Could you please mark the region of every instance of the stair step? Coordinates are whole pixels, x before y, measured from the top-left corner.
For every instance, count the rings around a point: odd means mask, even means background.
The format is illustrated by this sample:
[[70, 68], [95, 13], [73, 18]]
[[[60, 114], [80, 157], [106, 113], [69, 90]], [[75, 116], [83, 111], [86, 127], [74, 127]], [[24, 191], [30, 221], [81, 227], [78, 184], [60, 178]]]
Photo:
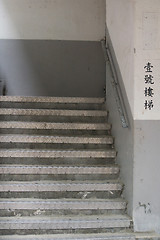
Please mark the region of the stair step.
[[73, 97], [52, 97], [34, 96], [0, 96], [0, 102], [30, 102], [37, 103], [35, 102], [46, 103], [67, 103], [65, 104], [72, 103], [86, 103], [101, 104], [105, 102], [104, 98], [97, 98]]
[[0, 143], [52, 143], [71, 144], [113, 144], [113, 137], [109, 136], [95, 137], [75, 137], [57, 136], [49, 136], [35, 135], [20, 135], [13, 134], [15, 135], [7, 134], [9, 135], [4, 134], [6, 135], [0, 135]]
[[99, 110], [76, 110], [56, 109], [36, 109], [8, 108], [0, 108], [0, 120], [3, 121], [22, 121], [26, 122], [28, 121], [49, 122], [82, 122], [88, 123], [86, 122], [99, 123], [103, 123], [107, 121], [107, 111]]
[[57, 166], [33, 165], [0, 165], [0, 174], [44, 174], [57, 174], [55, 175], [62, 174], [79, 174], [77, 175], [86, 174], [115, 174], [119, 173], [119, 167], [115, 165], [103, 166], [93, 166], [89, 167], [81, 166]]
[[73, 216], [63, 217], [43, 217], [43, 218], [38, 216], [34, 217], [1, 217], [0, 220], [0, 229], [22, 229], [37, 229], [37, 230], [41, 229], [50, 230], [48, 229], [56, 230], [61, 229], [59, 230], [66, 229], [91, 229], [112, 228], [129, 228], [131, 223], [131, 219], [126, 215], [113, 215], [99, 216], [95, 215], [97, 216], [81, 216], [77, 217]]
[[135, 237], [129, 231], [132, 221], [125, 213], [126, 201], [119, 197], [123, 189], [123, 184], [118, 180], [119, 168], [114, 162], [117, 154], [113, 146], [113, 137], [110, 136], [111, 124], [107, 123], [108, 112], [104, 110], [104, 98], [74, 98], [40, 97], [0, 96], [0, 128], [1, 132], [0, 139], [0, 156], [1, 160], [0, 169], [1, 178], [0, 191], [1, 198], [0, 203], [0, 239], [6, 240], [27, 239], [61, 240], [68, 239], [72, 240], [76, 239], [83, 240], [119, 240], [135, 240]]
[[39, 199], [35, 199], [31, 198], [33, 199], [1, 199], [0, 202], [0, 209], [7, 209], [11, 210], [14, 209], [18, 209], [37, 210], [35, 209], [42, 210], [56, 210], [60, 209], [71, 210], [96, 210], [103, 209], [101, 210], [108, 209], [115, 209], [113, 210], [121, 209], [125, 209], [126, 207], [126, 202], [122, 199], [88, 199], [84, 200], [64, 199], [44, 199], [46, 200]]
[[62, 234], [50, 235], [51, 234], [45, 235], [27, 235], [25, 236], [21, 235], [9, 236], [11, 235], [5, 236], [0, 236], [0, 240], [22, 240], [20, 239], [29, 240], [33, 239], [36, 240], [138, 240], [143, 239], [143, 240], [147, 239], [152, 240], [159, 240], [160, 238], [160, 234], [152, 233], [148, 232], [144, 233], [133, 233], [128, 231], [122, 232], [122, 231], [119, 233], [110, 233], [100, 234], [102, 233], [94, 234], [64, 234], [66, 235]]
[[24, 236], [20, 235], [14, 236], [0, 236], [0, 240], [38, 240], [135, 240], [134, 234], [131, 233], [126, 231], [127, 232], [110, 233], [100, 234], [102, 233], [94, 234], [65, 234], [45, 235], [30, 235]]
[[98, 151], [91, 150], [71, 151], [73, 150], [68, 151], [64, 150], [33, 150], [27, 149], [29, 150], [24, 149], [10, 150], [5, 149], [1, 149], [0, 152], [0, 157], [6, 158], [10, 157], [11, 158], [34, 158], [74, 158], [115, 158], [116, 156], [116, 151], [114, 150], [100, 150], [102, 151], [96, 150]]
[[104, 108], [104, 102], [105, 102], [104, 98], [71, 98], [65, 97], [67, 98], [51, 97], [22, 97], [12, 96], [14, 97], [8, 96], [1, 96], [0, 99], [0, 104], [1, 108], [11, 108], [11, 107], [15, 108], [36, 109], [66, 109], [73, 110], [71, 109], [82, 110], [100, 110]]
[[7, 108], [0, 108], [0, 115], [15, 115], [24, 116], [22, 115], [29, 116], [33, 115], [40, 116], [68, 116], [85, 117], [106, 117], [107, 115], [107, 111], [99, 110], [62, 110], [44, 109], [25, 109]]
[[39, 122], [30, 122], [12, 121], [0, 121], [0, 128], [17, 129], [46, 129], [64, 130], [109, 130], [111, 127], [111, 125], [107, 123], [65, 123]]
[[52, 180], [61, 181], [61, 180], [84, 181], [95, 180], [97, 179], [102, 180], [113, 179], [117, 179], [119, 175], [119, 166], [115, 165], [87, 166], [78, 165], [77, 166], [78, 162], [75, 167], [73, 164], [69, 166], [67, 164], [59, 166], [53, 165], [33, 165], [33, 163], [30, 165], [18, 165], [20, 164], [15, 165], [13, 163], [9, 164], [0, 164], [0, 180], [3, 181], [27, 181]]
[[114, 180], [111, 180], [107, 182], [105, 181], [98, 181], [100, 182], [94, 181], [83, 182], [71, 181], [63, 181], [56, 183], [58, 182], [52, 181], [44, 181], [24, 182], [12, 182], [2, 181], [0, 187], [0, 192], [9, 192], [7, 191], [14, 192], [51, 192], [49, 191], [58, 192], [64, 192], [62, 191], [70, 192], [89, 191], [93, 192], [98, 191], [118, 191], [122, 190], [123, 185], [119, 182]]

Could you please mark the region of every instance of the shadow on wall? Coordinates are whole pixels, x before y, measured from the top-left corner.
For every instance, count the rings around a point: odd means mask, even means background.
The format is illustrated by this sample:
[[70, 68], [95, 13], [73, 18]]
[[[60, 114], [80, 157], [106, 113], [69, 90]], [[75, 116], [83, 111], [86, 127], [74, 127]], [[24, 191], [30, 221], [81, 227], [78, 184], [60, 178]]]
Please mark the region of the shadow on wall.
[[7, 93], [6, 84], [5, 79], [6, 79], [2, 72], [1, 68], [0, 71], [0, 96], [5, 96]]

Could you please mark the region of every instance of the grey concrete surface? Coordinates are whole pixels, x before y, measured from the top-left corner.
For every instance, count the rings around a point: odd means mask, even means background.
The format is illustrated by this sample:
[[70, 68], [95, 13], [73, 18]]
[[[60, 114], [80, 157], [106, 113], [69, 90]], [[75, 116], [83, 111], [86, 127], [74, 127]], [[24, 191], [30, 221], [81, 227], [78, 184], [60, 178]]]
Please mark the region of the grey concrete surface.
[[135, 120], [134, 139], [134, 187], [133, 210], [133, 216], [135, 220], [135, 228], [140, 230], [141, 229], [144, 231], [155, 231], [160, 232], [160, 193], [159, 189], [160, 177], [159, 171], [160, 167], [160, 150], [159, 146], [160, 140], [160, 121], [156, 121], [150, 120], [146, 121], [140, 120]]
[[2, 78], [5, 80], [6, 90], [7, 95], [39, 96], [59, 96], [68, 97], [104, 97], [105, 77], [105, 64], [101, 47], [100, 42], [92, 41], [69, 41], [47, 40], [4, 40], [0, 39], [0, 69]]

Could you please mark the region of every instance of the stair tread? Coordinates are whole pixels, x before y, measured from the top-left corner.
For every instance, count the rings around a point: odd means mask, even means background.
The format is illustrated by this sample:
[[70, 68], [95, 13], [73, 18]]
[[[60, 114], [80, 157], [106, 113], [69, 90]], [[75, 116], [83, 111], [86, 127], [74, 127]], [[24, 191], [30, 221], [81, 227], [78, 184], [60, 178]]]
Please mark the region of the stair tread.
[[70, 192], [84, 191], [88, 193], [88, 191], [92, 192], [99, 191], [121, 191], [123, 186], [123, 184], [116, 180], [100, 181], [87, 181], [87, 184], [86, 181], [72, 181], [66, 180], [68, 181], [32, 181], [28, 182], [24, 181], [23, 182], [15, 181], [9, 182], [11, 181], [1, 181], [0, 190], [1, 191], [9, 192], [7, 191], [16, 192], [35, 192], [39, 191], [44, 192], [48, 191], [59, 192], [67, 191]]
[[[90, 240], [135, 240], [134, 234], [132, 232], [125, 230], [125, 232], [109, 233], [87, 234], [66, 234], [46, 235], [31, 235], [25, 236], [21, 235], [9, 236], [11, 235], [5, 236], [4, 235], [4, 240], [16, 240], [23, 239], [28, 240], [32, 239], [37, 240], [68, 240]], [[0, 236], [0, 239], [3, 239], [3, 237], [1, 238]]]
[[23, 171], [24, 170], [41, 170], [41, 173], [46, 171], [49, 170], [51, 171], [47, 173], [51, 173], [53, 172], [59, 174], [57, 173], [62, 172], [66, 173], [67, 169], [68, 170], [72, 171], [72, 173], [88, 173], [107, 173], [112, 172], [112, 168], [113, 170], [113, 172], [117, 173], [119, 170], [119, 166], [115, 164], [109, 165], [91, 166], [75, 166], [69, 165], [71, 166], [61, 165], [62, 166], [56, 165], [53, 166], [49, 165], [25, 165], [15, 164], [17, 165], [11, 164], [0, 164], [0, 169], [2, 174], [5, 169], [11, 170], [13, 169], [17, 170], [19, 169]]
[[129, 228], [131, 223], [131, 218], [130, 218], [126, 215], [115, 215], [112, 214], [108, 215], [99, 215], [85, 216], [66, 216], [62, 217], [58, 216], [43, 216], [17, 217], [18, 216], [10, 217], [0, 217], [0, 229], [39, 229], [51, 229], [55, 230], [60, 229], [62, 230], [67, 229], [99, 229], [114, 228], [112, 227], [119, 228]]
[[1, 152], [5, 151], [8, 152], [117, 152], [113, 149], [109, 149], [99, 150], [98, 149], [90, 150], [84, 149], [86, 150], [65, 150], [61, 149], [57, 150], [51, 150], [53, 149], [48, 150], [42, 149], [44, 150], [36, 149], [9, 149], [9, 150], [4, 148], [3, 150], [3, 147], [0, 151]]
[[84, 185], [97, 184], [122, 184], [119, 179], [114, 180], [110, 179], [112, 180], [87, 180], [87, 182], [82, 180], [80, 181], [76, 180], [72, 181], [74, 180], [64, 180], [58, 181], [48, 180], [32, 181], [26, 182], [28, 181], [1, 181], [1, 184], [12, 184], [10, 185], [15, 184], [42, 184], [61, 185], [65, 184], [65, 185], [69, 184], [69, 185], [73, 184], [72, 185], [80, 184]]
[[14, 235], [0, 236], [0, 239], [5, 240], [17, 240], [21, 239], [28, 240], [32, 239], [37, 240], [67, 240], [65, 239], [72, 240], [96, 240], [130, 240], [141, 239], [160, 238], [160, 234], [158, 234], [154, 232], [147, 232], [143, 233], [137, 232], [133, 232], [127, 229], [124, 231], [123, 231], [112, 233], [108, 232], [104, 233], [100, 233], [92, 234], [94, 233], [88, 234], [90, 233], [80, 234], [52, 234], [32, 235]]
[[109, 136], [55, 136], [37, 135], [11, 134], [1, 134], [0, 137], [0, 142], [5, 142], [20, 143], [24, 143], [22, 142], [29, 143], [44, 143], [42, 142], [49, 143], [75, 143], [73, 144], [82, 143], [87, 143], [102, 144], [113, 143], [113, 137]]
[[94, 198], [86, 199], [74, 199], [72, 198], [68, 199], [70, 198], [64, 199], [50, 199], [28, 198], [1, 198], [0, 201], [0, 203], [5, 202], [3, 203], [16, 202], [14, 203], [21, 202], [27, 202], [25, 203], [29, 202], [30, 204], [30, 202], [37, 203], [35, 202], [46, 203], [50, 202], [53, 203], [61, 203], [59, 202], [64, 203], [86, 203], [86, 202], [90, 203], [94, 202], [95, 203], [104, 203], [113, 202], [111, 203], [115, 202], [119, 203], [124, 202], [124, 203], [126, 202], [123, 198], [105, 199], [98, 199]]
[[104, 117], [108, 115], [107, 111], [101, 110], [69, 110], [63, 109], [59, 110], [51, 109], [31, 109], [13, 108], [0, 108], [0, 115], [37, 115], [35, 116], [40, 115], [48, 116], [46, 115], [53, 116], [77, 116], [94, 117]]
[[97, 103], [101, 104], [104, 103], [105, 99], [103, 98], [96, 98], [78, 97], [57, 97], [39, 96], [0, 96], [0, 102], [5, 102], [3, 101], [10, 102], [37, 102], [58, 103]]
[[115, 174], [119, 172], [119, 168], [117, 165], [93, 166], [89, 167], [91, 166], [64, 166], [66, 165], [61, 166], [35, 165], [11, 165], [1, 164], [0, 167], [0, 173], [3, 174], [13, 173], [14, 174], [26, 174], [24, 173], [31, 174], [75, 174]]
[[63, 158], [61, 157], [67, 158], [72, 157], [85, 158], [105, 158], [109, 157], [114, 158], [116, 157], [116, 151], [114, 150], [59, 150], [43, 150], [23, 149], [1, 149], [0, 152], [0, 156], [3, 157], [27, 157], [52, 158]]
[[7, 167], [11, 168], [15, 167], [19, 168], [23, 167], [22, 168], [26, 167], [31, 168], [29, 167], [34, 168], [38, 168], [36, 167], [45, 168], [67, 168], [78, 169], [76, 168], [80, 169], [81, 168], [86, 169], [90, 168], [92, 169], [96, 168], [99, 169], [104, 168], [102, 169], [107, 168], [105, 169], [110, 168], [119, 168], [119, 165], [115, 164], [111, 164], [99, 165], [85, 166], [87, 165], [82, 166], [84, 165], [78, 165], [74, 166], [70, 165], [55, 165], [57, 164], [51, 165], [29, 165], [13, 164], [0, 164], [0, 168], [4, 168]]
[[79, 200], [73, 199], [44, 199], [46, 200], [40, 199], [36, 199], [30, 198], [32, 199], [26, 198], [28, 199], [1, 199], [0, 202], [0, 209], [11, 209], [20, 209], [25, 210], [23, 209], [41, 210], [39, 209], [46, 210], [56, 210], [56, 209], [60, 210], [64, 209], [69, 210], [98, 210], [103, 209], [101, 210], [110, 209], [114, 210], [119, 209], [123, 209], [123, 211], [126, 207], [126, 203], [124, 199], [111, 199], [113, 200], [107, 199], [77, 199]]
[[32, 121], [28, 122], [18, 121], [0, 121], [0, 128], [15, 128], [33, 129], [47, 129], [72, 130], [105, 130], [110, 129], [111, 125], [112, 124], [104, 123], [70, 123], [64, 122], [60, 123], [48, 122], [38, 122]]
[[72, 220], [75, 221], [89, 221], [89, 220], [97, 222], [95, 221], [100, 220], [101, 221], [106, 220], [113, 220], [117, 221], [124, 220], [131, 221], [131, 219], [128, 215], [124, 214], [108, 214], [104, 215], [97, 215], [85, 216], [87, 215], [81, 216], [72, 216], [74, 215], [66, 216], [46, 216], [36, 216], [22, 217], [17, 216], [5, 217], [0, 217], [0, 224], [4, 221], [15, 221], [15, 220], [20, 222], [25, 221], [31, 223], [31, 222], [36, 220], [37, 221], [47, 221], [49, 222], [54, 220], [61, 221], [61, 220], [68, 221]]

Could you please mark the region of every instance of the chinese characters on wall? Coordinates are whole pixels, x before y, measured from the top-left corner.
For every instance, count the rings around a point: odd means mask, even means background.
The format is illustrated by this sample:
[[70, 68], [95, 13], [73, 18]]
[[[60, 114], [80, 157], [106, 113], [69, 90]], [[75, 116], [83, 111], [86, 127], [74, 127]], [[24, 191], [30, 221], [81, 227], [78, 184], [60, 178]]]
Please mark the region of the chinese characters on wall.
[[144, 81], [145, 85], [144, 92], [145, 99], [144, 104], [144, 109], [147, 110], [152, 110], [154, 106], [154, 78], [153, 71], [154, 67], [149, 61], [144, 67], [145, 74], [144, 77]]

